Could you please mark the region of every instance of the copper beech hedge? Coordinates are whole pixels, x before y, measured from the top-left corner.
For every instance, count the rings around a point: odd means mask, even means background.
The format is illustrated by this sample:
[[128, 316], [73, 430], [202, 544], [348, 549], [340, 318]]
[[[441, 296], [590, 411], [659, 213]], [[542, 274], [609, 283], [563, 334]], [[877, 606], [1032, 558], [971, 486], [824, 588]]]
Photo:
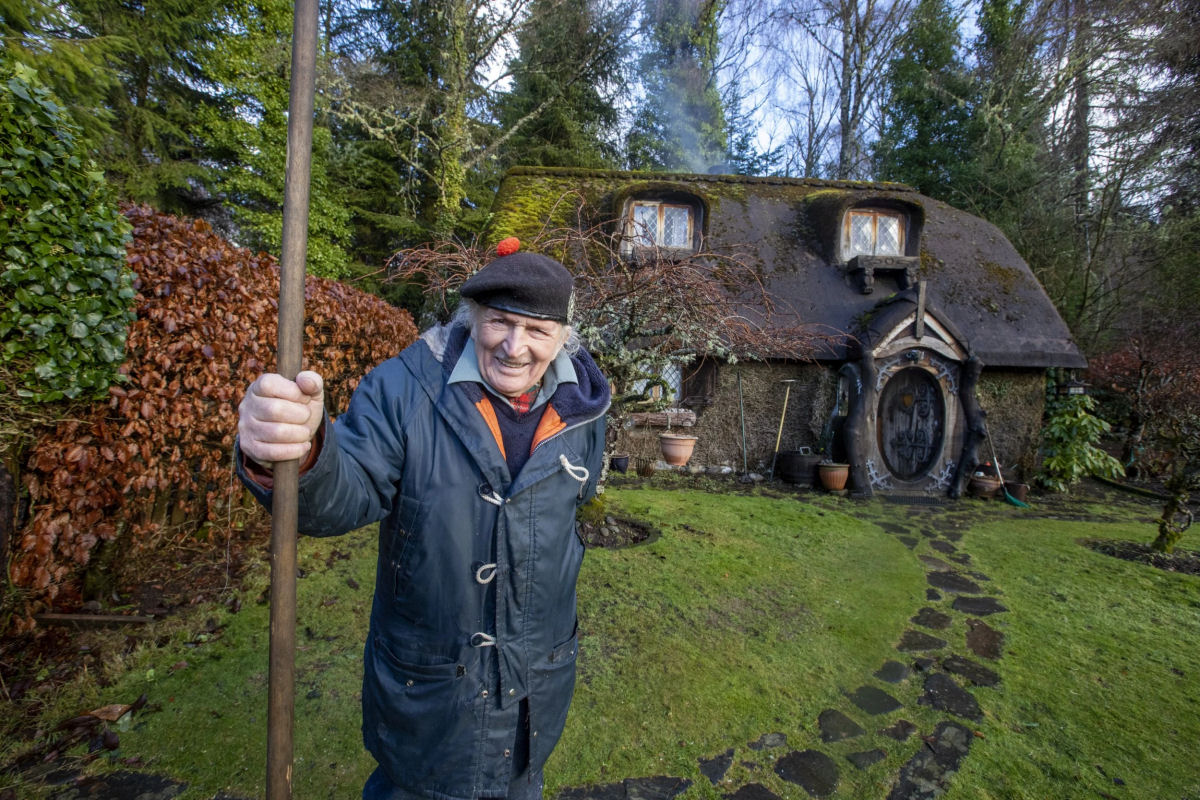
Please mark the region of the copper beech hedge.
[[[123, 383], [111, 387], [108, 401], [95, 404], [87, 414], [64, 422], [36, 444], [26, 465], [25, 480], [31, 502], [28, 522], [20, 534], [11, 567], [13, 583], [28, 590], [30, 600], [68, 604], [78, 598], [82, 574], [99, 546], [139, 549], [169, 545], [202, 530], [207, 533], [229, 523], [246, 499], [231, 470], [237, 408], [246, 387], [259, 373], [273, 369], [277, 329], [278, 267], [274, 257], [234, 247], [215, 234], [207, 223], [171, 217], [142, 206], [123, 209], [134, 228], [126, 259], [136, 275], [136, 318], [129, 331]], [[336, 414], [366, 371], [412, 342], [417, 334], [410, 315], [369, 294], [331, 280], [309, 277], [306, 282], [305, 366], [325, 375], [328, 407]]]

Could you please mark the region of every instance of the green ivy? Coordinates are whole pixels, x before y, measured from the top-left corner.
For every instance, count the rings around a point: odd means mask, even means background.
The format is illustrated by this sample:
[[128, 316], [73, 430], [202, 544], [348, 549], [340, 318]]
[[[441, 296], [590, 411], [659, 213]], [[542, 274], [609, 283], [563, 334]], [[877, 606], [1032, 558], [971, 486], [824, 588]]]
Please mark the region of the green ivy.
[[1043, 460], [1040, 481], [1045, 487], [1054, 491], [1066, 491], [1085, 476], [1094, 475], [1109, 478], [1124, 476], [1124, 469], [1118, 460], [1097, 446], [1103, 436], [1111, 430], [1109, 423], [1094, 414], [1096, 401], [1088, 395], [1071, 395], [1064, 397], [1051, 396], [1047, 402], [1047, 420], [1042, 433], [1042, 448]]
[[21, 63], [0, 60], [0, 365], [0, 392], [35, 403], [102, 395], [114, 380], [124, 359], [127, 327], [134, 317], [132, 275], [125, 263], [125, 247], [131, 228], [112, 199], [103, 175], [92, 162], [76, 125], [39, 82], [35, 71]]

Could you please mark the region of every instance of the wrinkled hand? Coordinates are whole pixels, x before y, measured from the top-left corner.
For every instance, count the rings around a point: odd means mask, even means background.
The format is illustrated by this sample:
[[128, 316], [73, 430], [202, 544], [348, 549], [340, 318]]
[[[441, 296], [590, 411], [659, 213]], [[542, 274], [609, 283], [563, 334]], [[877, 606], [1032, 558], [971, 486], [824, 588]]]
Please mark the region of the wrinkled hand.
[[323, 419], [323, 378], [315, 372], [301, 371], [294, 382], [274, 373], [263, 374], [251, 384], [239, 407], [238, 431], [240, 448], [245, 455], [267, 468], [272, 468], [275, 462], [303, 459], [310, 449], [312, 440]]

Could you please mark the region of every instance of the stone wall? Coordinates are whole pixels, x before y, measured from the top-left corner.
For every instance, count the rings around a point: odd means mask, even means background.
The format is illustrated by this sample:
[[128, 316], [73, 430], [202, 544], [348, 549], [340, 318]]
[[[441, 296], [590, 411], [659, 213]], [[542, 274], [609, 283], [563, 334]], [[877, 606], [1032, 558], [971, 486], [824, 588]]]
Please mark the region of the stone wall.
[[[671, 428], [671, 432], [692, 434], [699, 437], [691, 464], [730, 466], [741, 473], [743, 465], [742, 419], [744, 411], [746, 464], [749, 470], [761, 472], [770, 468], [785, 398], [785, 379], [795, 380], [788, 395], [780, 451], [794, 449], [802, 445], [817, 448], [825, 421], [832, 406], [837, 376], [832, 368], [816, 365], [776, 365], [757, 363], [738, 363], [718, 368], [716, 391], [710, 404], [697, 412], [697, 421], [694, 427]], [[618, 449], [637, 458], [659, 459], [658, 435], [667, 429], [660, 427], [635, 426], [624, 430], [618, 441]], [[739, 401], [738, 375], [741, 379], [741, 405]]]
[[[1041, 370], [990, 370], [985, 368], [980, 378], [977, 392], [981, 408], [987, 413], [987, 423], [1005, 479], [1028, 482], [1040, 468], [1039, 446], [1045, 401], [1045, 372]], [[980, 448], [981, 458], [991, 460], [991, 451], [986, 441]]]

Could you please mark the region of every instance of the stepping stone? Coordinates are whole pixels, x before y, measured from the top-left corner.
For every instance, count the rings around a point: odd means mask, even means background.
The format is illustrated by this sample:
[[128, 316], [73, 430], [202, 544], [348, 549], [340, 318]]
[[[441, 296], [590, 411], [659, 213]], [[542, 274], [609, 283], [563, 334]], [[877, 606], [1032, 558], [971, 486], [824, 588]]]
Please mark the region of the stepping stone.
[[939, 630], [947, 628], [951, 625], [952, 618], [947, 614], [928, 607], [920, 609], [917, 615], [911, 618], [911, 622], [924, 627]]
[[628, 800], [669, 800], [685, 792], [692, 784], [692, 780], [683, 778], [664, 776], [626, 779], [624, 785]]
[[981, 588], [975, 583], [966, 577], [956, 572], [935, 571], [927, 574], [927, 582], [936, 588], [956, 594], [982, 594]]
[[913, 630], [906, 630], [902, 636], [896, 649], [902, 652], [924, 651], [940, 649], [946, 646], [946, 641], [922, 632]]
[[928, 539], [933, 539], [937, 538], [937, 533], [933, 531], [927, 530], [921, 530], [920, 535]]
[[953, 571], [954, 567], [948, 562], [933, 556], [925, 555], [919, 555], [918, 559], [928, 567], [941, 571]]
[[917, 538], [910, 536], [898, 536], [898, 540], [910, 550], [914, 549], [918, 542]]
[[645, 778], [627, 779], [621, 782], [592, 786], [564, 789], [557, 795], [557, 800], [670, 800], [686, 791], [692, 784], [692, 780], [666, 776], [657, 776]]
[[954, 555], [949, 556], [950, 560], [965, 566], [971, 562], [971, 556], [967, 553], [959, 553]]
[[886, 728], [880, 729], [879, 733], [887, 736], [901, 742], [906, 740], [917, 730], [917, 726], [911, 722], [903, 719], [899, 719], [892, 725]]
[[935, 589], [926, 589], [926, 599], [930, 601], [938, 601], [942, 599], [942, 594]]
[[865, 733], [864, 729], [843, 713], [834, 709], [828, 709], [820, 713], [818, 720], [822, 741], [829, 743], [857, 737]]
[[792, 751], [783, 757], [775, 764], [775, 771], [783, 780], [800, 785], [811, 797], [826, 797], [832, 794], [837, 787], [839, 775], [836, 765], [830, 757], [816, 750]]
[[904, 664], [888, 659], [874, 675], [878, 679], [890, 683], [899, 683], [908, 677], [909, 670]]
[[751, 783], [740, 787], [737, 791], [732, 794], [725, 794], [726, 800], [780, 800], [779, 796], [775, 794], [761, 784], [757, 783]]
[[960, 541], [963, 535], [962, 531], [956, 529], [952, 531], [948, 531], [944, 533], [944, 537], [948, 540], [954, 542]]
[[993, 597], [983, 596], [979, 597], [965, 596], [957, 596], [952, 604], [952, 608], [962, 613], [980, 616], [985, 616], [996, 613], [1006, 612], [1010, 610]]
[[748, 744], [748, 746], [751, 750], [760, 751], [765, 749], [779, 747], [787, 744], [787, 740], [786, 735], [782, 733], [770, 733], [764, 735], [754, 742]]
[[888, 713], [902, 707], [902, 703], [887, 693], [877, 688], [867, 685], [858, 688], [849, 698], [858, 708], [873, 716]]
[[967, 573], [967, 575], [976, 580], [983, 582], [990, 582], [991, 578], [985, 574], [977, 571], [972, 571]]
[[992, 687], [1000, 683], [999, 675], [977, 663], [956, 654], [941, 660], [941, 665], [947, 672], [964, 677], [976, 685]]
[[920, 748], [901, 770], [898, 782], [888, 796], [888, 800], [928, 800], [940, 796], [945, 790], [948, 781], [969, 751], [973, 738], [972, 732], [961, 724], [947, 721], [938, 725], [925, 747]]
[[922, 657], [918, 657], [912, 662], [912, 666], [915, 671], [924, 673], [929, 671], [937, 664], [933, 659]]
[[872, 750], [848, 754], [846, 757], [848, 761], [860, 770], [864, 770], [870, 766], [886, 758], [886, 752], [881, 749], [874, 749]]
[[1003, 634], [992, 628], [982, 621], [977, 619], [967, 619], [968, 632], [966, 636], [967, 646], [975, 655], [993, 660], [998, 659], [1001, 654], [1004, 638]]
[[734, 752], [734, 748], [730, 748], [724, 752], [710, 759], [699, 759], [700, 771], [713, 785], [717, 785], [725, 776], [732, 764]]
[[978, 720], [982, 718], [982, 712], [974, 696], [954, 682], [946, 673], [937, 672], [929, 675], [925, 680], [925, 695], [918, 700], [919, 704], [930, 706], [938, 710], [945, 711], [967, 719]]
[[165, 777], [126, 771], [119, 771], [103, 776], [84, 778], [77, 782], [65, 793], [56, 796], [71, 800], [81, 800], [85, 798], [102, 797], [118, 798], [123, 797], [144, 797], [148, 800], [168, 800], [176, 797], [187, 788], [187, 784], [177, 782]]
[[627, 800], [626, 788], [623, 782], [612, 783], [590, 786], [563, 789], [557, 796], [557, 800]]
[[884, 531], [893, 534], [906, 534], [911, 532], [911, 530], [908, 526], [893, 522], [887, 521], [875, 523]]
[[947, 541], [939, 540], [935, 540], [930, 543], [931, 548], [945, 554], [953, 554], [957, 552], [955, 545]]

